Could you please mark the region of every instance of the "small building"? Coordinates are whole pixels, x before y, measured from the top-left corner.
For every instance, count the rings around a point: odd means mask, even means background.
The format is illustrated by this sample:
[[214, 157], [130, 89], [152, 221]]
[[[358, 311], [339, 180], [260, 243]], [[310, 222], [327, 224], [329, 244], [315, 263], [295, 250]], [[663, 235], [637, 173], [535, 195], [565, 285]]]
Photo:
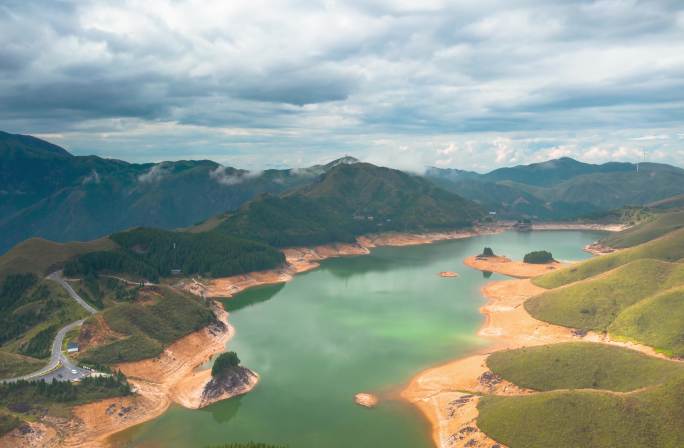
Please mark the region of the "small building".
[[69, 342], [67, 345], [67, 353], [75, 353], [79, 351], [79, 345], [75, 342]]
[[171, 275], [176, 276], [180, 275], [182, 274], [182, 270], [180, 269], [171, 269]]

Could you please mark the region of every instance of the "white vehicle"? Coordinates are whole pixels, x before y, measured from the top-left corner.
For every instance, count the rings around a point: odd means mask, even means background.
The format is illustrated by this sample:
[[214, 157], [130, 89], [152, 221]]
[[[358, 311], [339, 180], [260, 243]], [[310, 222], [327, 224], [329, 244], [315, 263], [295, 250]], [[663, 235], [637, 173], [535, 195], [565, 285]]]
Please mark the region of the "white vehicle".
[[78, 373], [77, 370], [73, 369], [71, 371], [72, 374], [77, 374]]

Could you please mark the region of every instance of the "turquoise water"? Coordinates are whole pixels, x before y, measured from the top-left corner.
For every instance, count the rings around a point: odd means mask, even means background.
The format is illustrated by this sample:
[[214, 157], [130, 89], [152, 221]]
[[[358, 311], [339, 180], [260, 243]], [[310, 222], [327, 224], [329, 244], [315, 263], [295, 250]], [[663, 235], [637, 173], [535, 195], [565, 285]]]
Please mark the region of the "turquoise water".
[[[127, 431], [117, 438], [117, 447], [198, 447], [249, 440], [281, 444], [296, 448], [375, 448], [379, 447], [412, 448], [430, 447], [429, 429], [417, 410], [397, 398], [401, 386], [422, 369], [466, 354], [486, 344], [476, 334], [484, 319], [477, 309], [484, 303], [478, 289], [489, 280], [505, 278], [495, 274], [489, 279], [461, 264], [464, 258], [482, 251], [484, 246], [491, 246], [496, 253], [518, 259], [531, 250], [550, 250], [558, 260], [579, 260], [590, 256], [581, 250], [583, 246], [600, 238], [598, 232], [551, 231], [524, 233], [507, 233], [412, 247], [374, 249], [370, 255], [326, 260], [319, 269], [300, 275], [288, 284], [254, 288], [224, 302], [237, 333], [227, 348], [237, 352], [244, 364], [261, 374], [261, 382], [250, 394], [194, 411], [175, 406], [158, 419]], [[365, 409], [353, 403], [354, 394], [364, 391], [378, 394], [382, 401], [376, 409]], [[459, 278], [440, 278], [439, 271], [457, 271]]]

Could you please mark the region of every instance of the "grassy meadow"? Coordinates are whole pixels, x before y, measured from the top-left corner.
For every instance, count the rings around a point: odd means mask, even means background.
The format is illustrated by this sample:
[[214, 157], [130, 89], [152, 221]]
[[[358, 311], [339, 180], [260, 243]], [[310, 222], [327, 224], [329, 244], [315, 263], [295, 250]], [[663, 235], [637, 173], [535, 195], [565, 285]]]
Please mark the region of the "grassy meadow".
[[[495, 352], [487, 360], [488, 367], [505, 380], [537, 392], [518, 396], [482, 396], [479, 403], [478, 427], [497, 441], [512, 448], [540, 448], [544, 447], [639, 448], [644, 447], [677, 448], [684, 446], [684, 363], [646, 355], [631, 349], [599, 343], [573, 342]], [[601, 256], [537, 278], [532, 282], [549, 290], [528, 300], [524, 306], [534, 318], [563, 326], [608, 333], [611, 338], [645, 344], [666, 355], [680, 358], [684, 356], [684, 241], [684, 213], [676, 212], [662, 215], [604, 240], [610, 246], [627, 248], [609, 255]]]
[[570, 266], [533, 279], [533, 283], [538, 286], [549, 289], [555, 288], [595, 276], [619, 267], [633, 261], [643, 259], [653, 259], [665, 261], [676, 262], [684, 258], [684, 229], [679, 229], [675, 231], [656, 239], [631, 248], [607, 255], [594, 258], [576, 265]]
[[577, 282], [562, 288], [550, 290], [528, 300], [525, 304], [526, 310], [537, 319], [564, 326], [587, 330], [606, 331], [620, 313], [632, 305], [655, 294], [684, 284], [684, 264], [648, 259], [639, 259], [619, 267], [602, 275]]
[[490, 370], [516, 385], [538, 391], [547, 391], [563, 389], [599, 389], [620, 392], [626, 392], [663, 383], [679, 375], [684, 377], [684, 364], [656, 358], [628, 349], [601, 343], [571, 342], [495, 352], [487, 358], [487, 364]]

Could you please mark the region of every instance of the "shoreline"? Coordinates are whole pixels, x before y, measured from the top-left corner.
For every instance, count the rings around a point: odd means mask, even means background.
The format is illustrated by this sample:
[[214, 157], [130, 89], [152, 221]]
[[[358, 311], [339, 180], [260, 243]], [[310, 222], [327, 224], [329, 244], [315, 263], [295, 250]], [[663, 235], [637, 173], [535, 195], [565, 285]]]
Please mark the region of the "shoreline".
[[499, 256], [483, 257], [478, 255], [466, 258], [463, 263], [467, 266], [476, 270], [496, 273], [519, 279], [530, 278], [540, 275], [568, 266], [568, 264], [555, 261], [542, 264], [534, 264], [517, 261], [512, 260], [504, 256]]
[[[51, 419], [48, 423], [56, 429], [48, 440], [40, 440], [40, 446], [103, 447], [111, 446], [116, 435], [128, 429], [159, 417], [174, 403], [192, 409], [198, 409], [219, 400], [203, 400], [202, 391], [211, 378], [211, 369], [196, 370], [218, 353], [225, 351], [226, 344], [233, 338], [235, 331], [228, 321], [228, 315], [220, 302], [214, 302], [213, 306], [218, 322], [183, 337], [171, 344], [158, 357], [132, 362], [119, 364], [113, 367], [125, 374], [134, 391], [131, 396], [110, 398], [74, 407], [68, 420]], [[259, 381], [255, 373], [254, 381], [232, 394], [221, 395], [220, 400], [249, 392]], [[14, 438], [12, 446], [36, 446], [30, 440]], [[30, 426], [47, 426], [42, 421]]]
[[[72, 418], [64, 422], [55, 423], [59, 440], [44, 441], [43, 447], [51, 443], [61, 446], [64, 442], [73, 447], [111, 447], [111, 439], [123, 431], [161, 416], [173, 402], [194, 410], [210, 403], [201, 403], [202, 389], [210, 377], [210, 370], [195, 370], [213, 356], [224, 351], [227, 344], [236, 331], [227, 321], [228, 314], [219, 301], [215, 306], [219, 319], [224, 325], [225, 331], [219, 332], [207, 327], [185, 336], [172, 344], [158, 357], [118, 365], [136, 391], [133, 396], [108, 399], [74, 407]], [[387, 246], [405, 246], [431, 244], [436, 242], [496, 234], [513, 229], [510, 225], [503, 224], [464, 230], [423, 233], [389, 233], [360, 236], [355, 243], [336, 243], [310, 247], [285, 248], [286, 266], [282, 268], [208, 280], [204, 282], [194, 278], [181, 280], [176, 286], [199, 297], [213, 298], [228, 298], [252, 287], [291, 281], [295, 275], [318, 268], [324, 259], [369, 254], [371, 248]], [[571, 224], [565, 226], [558, 224], [553, 227], [538, 230], [601, 230], [616, 231], [614, 226]], [[236, 395], [248, 392], [258, 383], [258, 379]], [[203, 347], [198, 353], [196, 347]], [[32, 425], [45, 425], [40, 422]], [[223, 395], [222, 399], [231, 398]]]
[[[321, 262], [329, 258], [364, 255], [369, 254], [371, 249], [378, 247], [398, 247], [429, 244], [444, 241], [474, 237], [482, 235], [491, 235], [514, 230], [513, 222], [503, 222], [487, 226], [449, 231], [417, 233], [391, 232], [359, 236], [355, 243], [333, 243], [309, 247], [293, 247], [280, 249], [286, 257], [285, 266], [280, 268], [212, 279], [201, 279], [193, 278], [181, 280], [176, 286], [195, 295], [214, 298], [229, 298], [252, 287], [289, 282], [298, 274], [317, 269]], [[628, 227], [621, 224], [564, 223], [546, 223], [533, 225], [533, 231], [585, 230], [615, 232], [623, 230]]]
[[479, 309], [485, 320], [476, 335], [488, 340], [489, 344], [454, 360], [422, 371], [415, 375], [401, 392], [401, 397], [418, 408], [431, 426], [434, 445], [439, 448], [489, 448], [493, 446], [506, 447], [479, 430], [477, 423], [479, 396], [488, 394], [503, 395], [517, 395], [533, 393], [533, 391], [524, 390], [494, 375], [485, 364], [490, 353], [517, 348], [575, 341], [602, 343], [628, 348], [654, 357], [682, 362], [657, 352], [651, 347], [636, 343], [613, 340], [606, 335], [592, 332], [583, 335], [569, 328], [537, 320], [527, 313], [523, 305], [526, 300], [547, 290], [533, 284], [529, 277], [488, 282], [480, 290], [486, 303]]
[[252, 287], [289, 282], [298, 274], [310, 271], [320, 267], [320, 262], [330, 258], [364, 255], [368, 255], [371, 249], [378, 247], [398, 247], [429, 244], [444, 241], [469, 238], [482, 235], [490, 235], [505, 232], [509, 227], [499, 226], [474, 228], [470, 230], [460, 230], [426, 233], [422, 234], [406, 233], [387, 233], [366, 235], [358, 237], [355, 243], [334, 243], [309, 247], [297, 247], [285, 248], [281, 249], [286, 259], [286, 265], [281, 268], [255, 272], [227, 277], [211, 279], [198, 279], [194, 278], [182, 280], [177, 286], [186, 291], [198, 296], [213, 298], [229, 298]]
[[111, 437], [125, 430], [158, 417], [164, 413], [173, 402], [194, 410], [202, 406], [191, 397], [200, 397], [205, 385], [210, 380], [211, 369], [195, 370], [215, 355], [224, 351], [226, 344], [235, 336], [235, 329], [228, 323], [228, 314], [220, 303], [214, 303], [214, 310], [220, 324], [209, 325], [174, 342], [159, 357], [115, 365], [115, 368], [125, 374], [135, 390], [135, 396], [109, 399], [75, 407], [72, 414], [80, 424], [66, 435], [65, 442], [72, 446], [84, 447], [95, 446], [111, 446]]

